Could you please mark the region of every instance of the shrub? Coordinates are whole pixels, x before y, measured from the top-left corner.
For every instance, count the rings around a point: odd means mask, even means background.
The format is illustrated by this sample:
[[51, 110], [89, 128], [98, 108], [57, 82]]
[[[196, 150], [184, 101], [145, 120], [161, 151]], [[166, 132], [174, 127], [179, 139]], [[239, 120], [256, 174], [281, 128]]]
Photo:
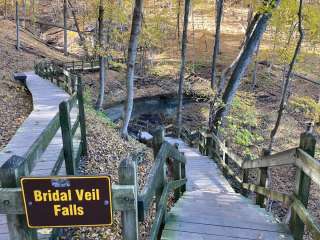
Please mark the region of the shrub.
[[314, 122], [318, 123], [320, 119], [320, 104], [309, 96], [303, 96], [301, 97], [293, 97], [289, 102], [289, 109], [294, 112], [299, 113], [303, 113], [305, 117], [311, 121], [316, 121]]

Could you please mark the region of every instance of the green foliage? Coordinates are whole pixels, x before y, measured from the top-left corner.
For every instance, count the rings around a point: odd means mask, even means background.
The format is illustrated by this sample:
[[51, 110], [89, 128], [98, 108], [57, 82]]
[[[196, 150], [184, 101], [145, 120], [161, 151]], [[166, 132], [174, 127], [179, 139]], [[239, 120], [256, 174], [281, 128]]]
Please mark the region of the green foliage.
[[112, 122], [112, 121], [104, 112], [100, 111], [96, 111], [92, 106], [93, 99], [92, 98], [91, 92], [85, 89], [83, 96], [85, 105], [86, 112], [87, 111], [95, 115], [96, 116], [103, 122], [108, 126], [112, 128], [116, 128], [116, 124]]
[[224, 135], [225, 134], [229, 136], [235, 144], [239, 145], [243, 147], [243, 152], [246, 156], [251, 154], [249, 147], [253, 145], [258, 142], [263, 140], [263, 138], [252, 130], [257, 127], [258, 122], [257, 117], [257, 112], [255, 107], [255, 103], [254, 96], [248, 93], [240, 92], [235, 98], [232, 104], [231, 111], [227, 118], [227, 121]]
[[92, 95], [90, 91], [86, 88], [85, 87], [83, 94], [84, 103], [87, 105], [91, 105], [93, 101], [92, 99]]
[[290, 100], [289, 105], [289, 109], [292, 111], [300, 113], [303, 113], [305, 117], [312, 121], [319, 122], [320, 118], [320, 104], [309, 96], [304, 96], [300, 97], [294, 97]]

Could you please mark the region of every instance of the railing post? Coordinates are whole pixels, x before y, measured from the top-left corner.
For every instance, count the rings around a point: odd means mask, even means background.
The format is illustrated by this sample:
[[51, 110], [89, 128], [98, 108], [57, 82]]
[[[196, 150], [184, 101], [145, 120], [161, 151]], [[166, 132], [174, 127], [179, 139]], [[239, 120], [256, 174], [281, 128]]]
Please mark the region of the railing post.
[[[301, 169], [297, 169], [294, 194], [297, 199], [300, 200], [303, 205], [307, 208], [309, 196], [310, 186], [311, 180]], [[300, 148], [306, 152], [311, 156], [314, 157], [315, 153], [316, 138], [312, 133], [312, 129], [310, 125], [306, 132], [302, 133], [300, 137]], [[292, 233], [295, 240], [302, 240], [304, 233], [304, 224], [295, 211], [292, 208], [292, 212], [290, 222], [290, 228]]]
[[[13, 156], [5, 162], [0, 168], [0, 176], [1, 184], [3, 188], [14, 188], [20, 186], [19, 177], [29, 175], [29, 171], [28, 166], [24, 158], [17, 156]], [[15, 215], [11, 214], [7, 216], [7, 223], [9, 231], [9, 240], [34, 240], [38, 239], [37, 236], [37, 231], [34, 229], [30, 229], [27, 225], [26, 219], [25, 215]]]
[[206, 155], [210, 157], [213, 155], [213, 140], [212, 136], [211, 136], [209, 131], [207, 131], [206, 134], [206, 143], [205, 147]]
[[[242, 182], [244, 183], [248, 183], [249, 179], [249, 170], [247, 169], [241, 169], [242, 171]], [[241, 186], [241, 194], [246, 197], [248, 197], [249, 193], [249, 191]], [[247, 156], [246, 156], [246, 160], [252, 160]]]
[[[223, 172], [224, 176], [227, 176], [227, 165], [228, 167], [229, 161], [229, 157], [225, 151], [222, 151], [222, 159], [223, 163], [226, 167], [226, 168], [223, 168]], [[224, 145], [226, 148], [230, 146], [229, 145], [227, 141], [224, 141]], [[220, 153], [215, 153], [218, 154]], [[217, 152], [217, 149], [216, 150]]]
[[69, 110], [70, 108], [68, 102], [64, 101], [59, 105], [60, 115], [60, 121], [62, 136], [63, 144], [63, 148], [65, 161], [66, 171], [68, 175], [75, 175], [76, 169], [76, 165], [74, 160], [72, 135], [71, 132], [71, 124]]
[[[257, 175], [257, 182], [259, 186], [265, 187], [267, 186], [268, 178], [268, 167], [261, 167], [263, 168], [259, 168]], [[256, 204], [263, 208], [265, 207], [265, 196], [257, 193], [256, 196]], [[267, 156], [271, 154], [271, 153], [269, 150], [265, 149], [263, 151], [263, 156]]]
[[164, 128], [162, 127], [160, 127], [156, 129], [153, 134], [153, 138], [152, 140], [153, 146], [154, 158], [156, 157], [160, 149], [163, 142], [164, 142], [165, 132]]
[[[181, 170], [182, 164], [178, 161], [174, 160], [173, 163], [173, 176], [174, 180], [180, 180], [182, 176], [182, 170], [181, 172], [182, 168]], [[181, 190], [182, 189], [178, 188], [174, 190], [174, 201], [177, 202], [181, 195]], [[179, 144], [175, 144], [175, 148], [178, 149]]]
[[119, 184], [122, 185], [133, 185], [135, 188], [135, 209], [131, 210], [128, 210], [121, 212], [121, 218], [123, 229], [123, 239], [130, 240], [138, 240], [138, 218], [137, 195], [137, 183], [136, 166], [136, 162], [131, 159], [133, 158], [127, 158], [123, 160], [122, 160], [119, 167]]
[[88, 155], [87, 144], [86, 130], [85, 113], [84, 103], [83, 96], [83, 90], [82, 81], [81, 77], [78, 76], [77, 81], [77, 92], [78, 100], [79, 116], [81, 135], [82, 153], [83, 156], [87, 156]]
[[[181, 179], [185, 179], [186, 177], [186, 170], [185, 163], [181, 163]], [[181, 194], [183, 194], [186, 190], [186, 185], [185, 183], [182, 187], [181, 185]], [[182, 152], [181, 153], [184, 157], [184, 152]]]

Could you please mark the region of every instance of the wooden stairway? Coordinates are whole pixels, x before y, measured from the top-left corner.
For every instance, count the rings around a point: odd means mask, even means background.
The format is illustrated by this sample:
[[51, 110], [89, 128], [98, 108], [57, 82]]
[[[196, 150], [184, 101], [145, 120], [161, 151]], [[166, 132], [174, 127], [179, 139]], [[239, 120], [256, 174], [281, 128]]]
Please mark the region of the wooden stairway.
[[264, 210], [255, 205], [248, 199], [235, 192], [223, 175], [215, 163], [209, 157], [203, 156], [195, 149], [188, 146], [180, 140], [172, 138], [165, 139], [172, 144], [179, 143], [179, 150], [185, 154], [187, 161], [186, 170], [187, 180], [187, 190], [167, 215], [166, 222], [161, 239], [166, 240], [184, 239], [211, 240], [252, 239], [267, 240], [286, 239], [293, 239], [287, 227], [277, 222]]

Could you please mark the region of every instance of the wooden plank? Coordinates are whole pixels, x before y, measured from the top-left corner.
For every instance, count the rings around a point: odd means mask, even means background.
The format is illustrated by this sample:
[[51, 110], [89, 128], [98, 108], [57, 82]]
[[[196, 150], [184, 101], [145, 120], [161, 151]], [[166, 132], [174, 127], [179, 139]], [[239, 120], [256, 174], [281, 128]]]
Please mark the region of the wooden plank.
[[252, 160], [248, 160], [244, 161], [241, 167], [245, 169], [248, 169], [266, 167], [279, 166], [283, 165], [294, 164], [296, 159], [296, 152], [297, 148], [293, 148], [291, 149], [271, 155], [267, 156], [264, 156], [260, 158]]
[[320, 226], [317, 221], [308, 211], [301, 202], [300, 200], [296, 199], [295, 199], [293, 203], [293, 208], [307, 228], [307, 230], [311, 232], [314, 239], [320, 239]]
[[258, 230], [247, 228], [240, 228], [232, 227], [218, 226], [206, 224], [189, 223], [181, 222], [170, 222], [165, 225], [165, 230], [194, 233], [200, 234], [220, 236], [223, 240], [225, 236], [226, 237], [230, 237], [244, 239], [263, 239], [267, 240], [284, 239], [292, 239], [291, 237], [284, 233], [273, 232], [269, 231]]
[[297, 150], [297, 154], [296, 165], [298, 167], [307, 175], [317, 184], [320, 186], [320, 163], [314, 158], [304, 151], [302, 149], [298, 148]]
[[270, 222], [253, 219], [248, 218], [244, 218], [240, 216], [237, 218], [225, 218], [218, 216], [214, 214], [210, 215], [195, 215], [197, 214], [192, 215], [187, 212], [183, 212], [179, 213], [169, 212], [167, 216], [167, 222], [184, 222], [204, 224], [221, 226], [241, 228], [248, 228], [256, 230], [270, 231], [288, 233], [290, 232], [287, 226], [283, 224], [279, 224], [275, 222], [274, 223]]
[[271, 200], [278, 201], [282, 202], [288, 205], [289, 205], [292, 203], [293, 199], [293, 197], [287, 194], [274, 191], [271, 190], [261, 186], [258, 186], [254, 184], [243, 183], [242, 185], [243, 187], [244, 188], [253, 192], [255, 192], [263, 195], [271, 199]]

